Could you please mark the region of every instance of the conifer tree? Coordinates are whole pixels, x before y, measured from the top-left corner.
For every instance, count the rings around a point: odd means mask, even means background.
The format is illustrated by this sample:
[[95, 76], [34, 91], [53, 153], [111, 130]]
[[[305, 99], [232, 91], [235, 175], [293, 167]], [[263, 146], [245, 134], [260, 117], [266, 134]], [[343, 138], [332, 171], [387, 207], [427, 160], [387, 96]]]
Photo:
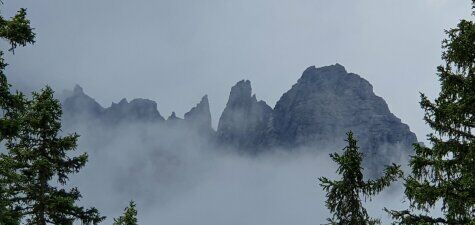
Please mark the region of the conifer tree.
[[[18, 129], [19, 125], [18, 117], [19, 111], [23, 110], [26, 101], [24, 96], [22, 93], [18, 92], [13, 93], [10, 89], [10, 85], [5, 74], [5, 69], [7, 65], [4, 60], [3, 55], [3, 51], [0, 51], [0, 125], [0, 142], [4, 139], [15, 135], [15, 133]], [[21, 8], [16, 15], [9, 20], [5, 19], [0, 15], [0, 38], [8, 41], [11, 46], [9, 51], [13, 52], [19, 46], [24, 46], [34, 43], [35, 34], [30, 26], [30, 22], [26, 17], [26, 9]]]
[[[3, 57], [3, 51], [0, 51], [0, 142], [4, 140], [16, 136], [20, 126], [19, 115], [24, 111], [26, 100], [22, 93], [16, 92], [12, 92], [5, 73], [6, 64]], [[13, 200], [17, 193], [15, 189], [10, 188], [18, 181], [16, 175], [12, 173], [10, 167], [12, 163], [11, 161], [0, 159], [0, 225], [16, 225], [20, 224], [21, 214], [18, 207]], [[5, 19], [0, 14], [0, 38], [8, 41], [11, 46], [9, 51], [13, 52], [16, 47], [34, 43], [35, 34], [30, 26], [30, 22], [26, 17], [26, 9], [20, 9], [15, 16], [9, 19]]]
[[[447, 37], [442, 43], [443, 52], [442, 57], [446, 64], [437, 68], [439, 78], [441, 85], [441, 91], [435, 101], [430, 101], [427, 96], [421, 94], [421, 106], [425, 112], [424, 120], [435, 131], [427, 136], [433, 147], [427, 147], [420, 145], [415, 145], [415, 154], [409, 162], [413, 173], [405, 180], [405, 194], [410, 202], [410, 209], [401, 211], [389, 211], [395, 220], [395, 224], [422, 224], [475, 225], [475, 135], [473, 131], [475, 124], [475, 25], [473, 21], [461, 20], [455, 28], [446, 31]], [[444, 216], [434, 217], [429, 214], [435, 209], [436, 203], [441, 203], [440, 210]], [[474, 0], [471, 6], [475, 6]], [[422, 214], [417, 212], [422, 210]]]
[[[23, 221], [27, 224], [44, 225], [48, 224], [71, 225], [78, 219], [84, 224], [96, 224], [104, 219], [95, 208], [87, 209], [76, 206], [76, 202], [81, 196], [77, 188], [73, 188], [69, 191], [62, 188], [66, 183], [70, 174], [78, 172], [85, 164], [88, 156], [84, 154], [71, 158], [68, 153], [75, 150], [78, 135], [74, 134], [60, 137], [61, 126], [60, 119], [62, 111], [59, 101], [53, 98], [53, 91], [48, 86], [39, 93], [33, 93], [33, 99], [29, 100], [20, 91], [13, 92], [4, 72], [7, 65], [4, 61], [2, 52], [0, 50], [0, 139], [5, 145], [8, 152], [0, 154], [0, 225], [16, 225]], [[0, 16], [0, 37], [8, 41], [11, 46], [9, 51], [14, 52], [16, 47], [34, 43], [35, 35], [26, 16], [26, 9], [21, 9], [9, 21]], [[57, 181], [59, 185], [53, 185], [53, 178]]]
[[340, 180], [330, 180], [324, 177], [319, 178], [320, 184], [327, 193], [326, 205], [329, 210], [333, 214], [332, 218], [327, 219], [330, 225], [371, 225], [380, 223], [378, 219], [371, 218], [362, 204], [361, 198], [368, 199], [380, 192], [394, 181], [403, 175], [399, 166], [394, 164], [388, 167], [384, 171], [384, 176], [378, 179], [364, 181], [361, 163], [364, 155], [358, 150], [357, 141], [353, 136], [353, 132], [348, 132], [346, 141], [348, 145], [344, 149], [342, 156], [336, 153], [329, 155], [339, 166], [336, 172], [343, 178]]
[[114, 219], [114, 224], [112, 225], [137, 225], [137, 213], [136, 208], [135, 210], [136, 205], [132, 200], [129, 204], [129, 206], [124, 209], [124, 211], [123, 215], [116, 219]]
[[[6, 141], [8, 153], [1, 156], [2, 160], [12, 162], [10, 168], [18, 178], [13, 186], [19, 191], [18, 199], [21, 207], [22, 215], [26, 217], [26, 224], [36, 225], [57, 224], [72, 225], [74, 221], [79, 220], [85, 224], [96, 224], [104, 219], [95, 208], [85, 209], [76, 205], [81, 196], [77, 188], [67, 190], [63, 188], [67, 181], [70, 174], [77, 173], [87, 163], [87, 154], [84, 153], [74, 157], [70, 156], [76, 148], [78, 135], [72, 134], [60, 137], [61, 126], [60, 119], [62, 113], [59, 101], [55, 99], [51, 88], [47, 87], [38, 93], [33, 93], [32, 100], [28, 101], [25, 112], [21, 117], [21, 124], [17, 136]], [[53, 181], [57, 181], [58, 185], [52, 185]]]

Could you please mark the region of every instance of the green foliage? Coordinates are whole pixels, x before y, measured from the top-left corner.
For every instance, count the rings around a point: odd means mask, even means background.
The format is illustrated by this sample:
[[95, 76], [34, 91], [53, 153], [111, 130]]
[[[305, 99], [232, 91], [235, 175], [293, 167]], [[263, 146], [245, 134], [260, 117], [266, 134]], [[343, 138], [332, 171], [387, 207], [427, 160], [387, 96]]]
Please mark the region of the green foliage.
[[384, 170], [384, 176], [376, 180], [370, 180], [364, 181], [361, 164], [363, 157], [357, 145], [357, 141], [353, 136], [353, 132], [348, 132], [346, 140], [348, 144], [344, 149], [343, 156], [336, 153], [329, 155], [339, 166], [337, 173], [342, 176], [342, 180], [330, 180], [324, 177], [319, 178], [320, 184], [327, 193], [326, 206], [334, 216], [328, 219], [329, 224], [342, 225], [365, 225], [380, 224], [379, 220], [370, 218], [366, 210], [362, 204], [361, 197], [368, 199], [380, 192], [394, 181], [403, 175], [399, 166], [394, 164]]
[[[28, 224], [43, 225], [50, 224], [71, 225], [78, 219], [84, 224], [96, 224], [104, 219], [95, 208], [87, 209], [75, 205], [81, 196], [77, 188], [66, 190], [62, 188], [66, 185], [69, 175], [78, 172], [85, 164], [88, 156], [84, 154], [74, 157], [70, 157], [70, 152], [75, 150], [78, 137], [75, 133], [60, 138], [61, 125], [60, 118], [62, 113], [59, 101], [54, 98], [52, 89], [47, 87], [38, 93], [33, 93], [32, 100], [28, 99], [20, 92], [12, 92], [4, 71], [7, 65], [4, 61], [2, 52], [0, 50], [0, 141], [6, 145], [7, 153], [0, 154], [0, 225], [19, 225], [21, 220]], [[26, 16], [26, 10], [22, 9], [14, 16], [9, 21], [0, 16], [0, 37], [8, 41], [11, 46], [10, 51], [14, 52], [16, 47], [34, 43], [35, 35]], [[51, 185], [55, 179], [59, 185]]]
[[[0, 50], [0, 108], [3, 116], [0, 120], [0, 141], [7, 137], [14, 135], [19, 125], [17, 120], [18, 114], [17, 110], [22, 110], [25, 100], [23, 94], [17, 92], [12, 94], [4, 71], [7, 65], [3, 58], [3, 52]], [[26, 9], [20, 9], [15, 16], [8, 20], [7, 20], [0, 16], [0, 38], [6, 40], [10, 43], [11, 47], [9, 51], [14, 51], [17, 46], [24, 46], [27, 44], [33, 44], [35, 35], [32, 28], [30, 26], [30, 22], [26, 17]]]
[[[473, 132], [475, 125], [475, 25], [473, 21], [461, 20], [455, 28], [446, 31], [448, 38], [442, 42], [443, 52], [442, 57], [446, 64], [437, 68], [437, 74], [441, 83], [441, 90], [438, 97], [432, 102], [422, 93], [420, 105], [425, 111], [424, 121], [436, 132], [427, 135], [432, 147], [426, 147], [419, 145], [415, 145], [415, 155], [411, 158], [410, 163], [412, 174], [406, 178], [405, 187], [405, 194], [410, 201], [410, 209], [402, 211], [388, 211], [399, 224], [475, 224], [475, 136]], [[443, 216], [439, 218], [434, 218], [426, 214], [432, 210], [439, 201], [442, 205], [441, 210]], [[421, 210], [426, 213], [422, 214], [413, 213], [417, 210]]]
[[[13, 137], [17, 134], [21, 123], [19, 118], [21, 113], [24, 112], [26, 100], [23, 94], [17, 92], [12, 94], [4, 71], [7, 65], [3, 58], [3, 52], [0, 50], [0, 141]], [[15, 202], [17, 192], [16, 188], [12, 188], [17, 180], [18, 177], [10, 170], [10, 166], [14, 163], [13, 161], [0, 159], [0, 225], [18, 225], [22, 216], [18, 206]], [[12, 47], [9, 50], [13, 52], [16, 47], [34, 43], [34, 39], [35, 35], [28, 19], [26, 19], [26, 9], [21, 9], [15, 16], [8, 20], [0, 16], [0, 38], [8, 41]]]
[[18, 193], [15, 187], [16, 182], [18, 182], [18, 178], [15, 173], [12, 173], [11, 166], [15, 163], [11, 160], [0, 158], [0, 225], [18, 225], [22, 216], [21, 211], [17, 204], [15, 204], [14, 198], [16, 198]]
[[[0, 110], [2, 116], [0, 119], [0, 141], [15, 134], [18, 129], [19, 123], [17, 119], [19, 111], [24, 110], [25, 98], [20, 92], [12, 93], [10, 90], [10, 86], [4, 73], [4, 71], [7, 65], [4, 60], [2, 51], [0, 51]], [[6, 40], [10, 43], [11, 47], [9, 51], [14, 51], [17, 46], [24, 46], [27, 44], [33, 44], [35, 35], [33, 32], [33, 28], [30, 27], [30, 22], [26, 17], [26, 9], [20, 9], [15, 16], [8, 20], [7, 20], [0, 16], [0, 38]]]
[[25, 46], [28, 44], [34, 43], [35, 33], [34, 35], [33, 30], [30, 25], [30, 21], [26, 17], [26, 9], [23, 8], [18, 11], [16, 15], [9, 20], [5, 20], [0, 15], [0, 37], [1, 37], [9, 41], [11, 47], [8, 51], [14, 51], [15, 48], [19, 46]]
[[[60, 187], [66, 184], [69, 174], [76, 173], [87, 163], [87, 153], [71, 158], [67, 152], [75, 151], [78, 134], [73, 134], [63, 137], [59, 136], [60, 128], [61, 106], [58, 100], [54, 98], [52, 89], [47, 87], [39, 93], [33, 93], [32, 100], [27, 102], [25, 113], [21, 114], [21, 125], [17, 136], [5, 140], [8, 153], [0, 156], [3, 161], [10, 161], [9, 169], [17, 176], [14, 186], [18, 191], [19, 200], [18, 204], [21, 208], [22, 213], [26, 218], [26, 224], [38, 225], [53, 224], [72, 224], [77, 218], [83, 222], [96, 224], [103, 220], [96, 209], [85, 209], [74, 204], [81, 196], [77, 188], [66, 190]], [[57, 180], [58, 186], [50, 185], [53, 179]]]
[[129, 206], [124, 209], [124, 211], [123, 215], [116, 219], [114, 219], [114, 225], [137, 225], [137, 213], [136, 208], [135, 210], [136, 205], [132, 200], [129, 204]]

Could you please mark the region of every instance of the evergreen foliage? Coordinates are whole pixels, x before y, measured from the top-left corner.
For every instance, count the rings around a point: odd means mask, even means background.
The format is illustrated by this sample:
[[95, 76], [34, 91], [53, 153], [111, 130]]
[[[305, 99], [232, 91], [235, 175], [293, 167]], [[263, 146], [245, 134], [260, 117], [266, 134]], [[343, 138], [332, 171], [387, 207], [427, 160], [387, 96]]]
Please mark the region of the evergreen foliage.
[[136, 205], [132, 200], [129, 204], [129, 206], [124, 209], [124, 211], [123, 215], [116, 219], [114, 219], [114, 224], [112, 225], [137, 225], [137, 216]]
[[[441, 91], [435, 101], [430, 101], [426, 95], [422, 94], [420, 104], [425, 113], [424, 120], [435, 131], [427, 136], [433, 147], [427, 147], [420, 145], [415, 145], [415, 154], [410, 161], [412, 173], [405, 181], [405, 194], [410, 202], [410, 209], [401, 211], [388, 211], [396, 221], [395, 224], [427, 224], [470, 225], [475, 224], [475, 138], [473, 131], [475, 124], [475, 25], [473, 21], [461, 20], [455, 28], [445, 31], [448, 37], [442, 43], [443, 52], [442, 57], [446, 64], [437, 68], [439, 80], [441, 84]], [[441, 203], [442, 217], [433, 217], [429, 214], [435, 207], [437, 203]], [[475, 1], [471, 4], [475, 7]]]
[[[12, 162], [8, 168], [15, 173], [16, 179], [12, 189], [18, 189], [18, 203], [21, 208], [22, 215], [26, 217], [26, 224], [44, 225], [49, 224], [73, 224], [74, 220], [79, 220], [86, 224], [96, 224], [104, 219], [95, 208], [85, 209], [74, 204], [82, 197], [76, 187], [66, 191], [63, 187], [66, 183], [70, 174], [79, 172], [87, 161], [87, 153], [74, 157], [70, 157], [70, 152], [76, 149], [78, 135], [74, 133], [60, 138], [61, 125], [60, 121], [61, 113], [61, 106], [58, 100], [54, 98], [52, 88], [46, 87], [39, 93], [33, 93], [32, 100], [28, 101], [25, 112], [21, 117], [21, 124], [17, 136], [6, 140], [7, 153], [0, 156], [3, 161]], [[57, 181], [58, 185], [52, 185], [53, 180]]]
[[[16, 225], [23, 221], [27, 224], [44, 225], [48, 224], [71, 225], [78, 219], [84, 224], [96, 224], [104, 219], [95, 208], [87, 209], [75, 205], [81, 196], [77, 188], [67, 190], [63, 188], [67, 181], [70, 174], [78, 172], [85, 164], [88, 156], [84, 154], [74, 157], [70, 157], [70, 152], [75, 150], [78, 136], [74, 134], [60, 137], [61, 127], [60, 118], [62, 113], [59, 101], [54, 98], [52, 89], [47, 87], [38, 93], [33, 93], [32, 100], [28, 99], [20, 92], [13, 92], [4, 72], [7, 65], [4, 61], [2, 52], [0, 50], [0, 139], [5, 145], [7, 152], [0, 154], [0, 225]], [[9, 21], [0, 16], [0, 37], [8, 41], [11, 46], [9, 51], [14, 52], [16, 47], [34, 43], [35, 35], [26, 16], [26, 9], [21, 9]], [[53, 184], [55, 179], [58, 184]]]
[[[18, 112], [24, 109], [25, 102], [26, 100], [23, 94], [18, 92], [14, 93], [10, 90], [10, 85], [4, 72], [7, 65], [4, 60], [3, 55], [3, 51], [0, 51], [0, 108], [1, 112], [0, 125], [0, 141], [14, 135], [18, 129], [19, 124], [18, 117]], [[8, 50], [14, 52], [15, 48], [19, 46], [25, 46], [28, 44], [33, 44], [35, 35], [33, 32], [33, 28], [30, 27], [30, 22], [26, 17], [26, 9], [20, 9], [15, 16], [8, 20], [4, 19], [0, 14], [0, 38], [8, 41], [12, 47]]]
[[[24, 112], [26, 100], [23, 94], [18, 92], [12, 93], [6, 76], [4, 72], [7, 65], [4, 60], [3, 55], [3, 51], [0, 51], [0, 142], [8, 138], [14, 137], [17, 133], [21, 124], [19, 119], [22, 112]], [[10, 188], [18, 181], [16, 174], [11, 171], [11, 166], [13, 162], [8, 160], [0, 159], [0, 225], [17, 225], [20, 223], [21, 213], [18, 206], [14, 202], [17, 192], [14, 188]], [[15, 16], [9, 19], [5, 19], [0, 14], [0, 38], [8, 41], [11, 46], [9, 51], [14, 51], [16, 47], [34, 43], [35, 34], [30, 26], [30, 22], [26, 17], [26, 9], [20, 9]]]
[[343, 149], [344, 153], [340, 155], [336, 153], [329, 155], [339, 166], [336, 172], [343, 178], [340, 180], [330, 180], [324, 177], [319, 178], [320, 184], [327, 193], [326, 205], [329, 210], [333, 214], [332, 218], [328, 218], [329, 224], [336, 225], [371, 225], [380, 223], [378, 219], [371, 218], [362, 204], [361, 197], [371, 200], [371, 197], [382, 191], [382, 190], [403, 175], [399, 166], [394, 164], [388, 167], [384, 171], [384, 176], [378, 179], [364, 181], [363, 174], [363, 169], [361, 165], [363, 157], [357, 145], [357, 140], [353, 137], [353, 133], [348, 131], [346, 142], [349, 144]]

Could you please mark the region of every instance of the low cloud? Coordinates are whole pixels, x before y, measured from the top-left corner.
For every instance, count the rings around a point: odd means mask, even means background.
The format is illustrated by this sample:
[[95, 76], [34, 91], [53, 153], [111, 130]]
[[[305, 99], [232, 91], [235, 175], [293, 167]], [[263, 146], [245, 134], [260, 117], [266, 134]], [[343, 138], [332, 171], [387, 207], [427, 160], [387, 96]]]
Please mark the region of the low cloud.
[[[259, 225], [294, 224], [322, 224], [330, 215], [325, 206], [325, 195], [318, 183], [318, 177], [324, 176], [335, 178], [336, 165], [328, 158], [328, 153], [337, 149], [318, 149], [317, 145], [311, 149], [277, 150], [256, 156], [239, 154], [229, 149], [221, 148], [189, 130], [185, 132], [182, 128], [172, 126], [126, 123], [107, 128], [83, 121], [69, 128], [81, 134], [79, 150], [88, 152], [91, 160], [80, 173], [72, 177], [71, 184], [79, 187], [84, 196], [82, 204], [93, 205], [99, 208], [104, 215], [108, 216], [106, 223], [110, 223], [113, 217], [118, 217], [129, 200], [136, 201], [139, 212], [139, 223], [144, 224], [200, 225], [219, 224]], [[382, 208], [400, 209], [404, 207], [401, 186], [396, 185], [374, 198], [374, 201], [366, 204], [371, 215], [387, 222], [389, 218]]]

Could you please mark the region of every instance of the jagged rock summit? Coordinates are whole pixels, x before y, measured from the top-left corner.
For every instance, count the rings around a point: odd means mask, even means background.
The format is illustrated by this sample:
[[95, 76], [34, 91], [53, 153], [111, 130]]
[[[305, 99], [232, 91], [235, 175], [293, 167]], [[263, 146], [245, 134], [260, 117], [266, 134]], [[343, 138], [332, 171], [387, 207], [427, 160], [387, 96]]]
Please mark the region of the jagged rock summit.
[[170, 113], [172, 114], [167, 118], [167, 122], [168, 121], [183, 120], [182, 119], [177, 117], [175, 112]]
[[319, 151], [326, 150], [337, 151], [344, 146], [345, 133], [351, 130], [355, 133], [360, 146], [368, 161], [379, 166], [390, 163], [393, 159], [407, 154], [417, 140], [415, 134], [410, 131], [408, 126], [391, 113], [385, 101], [374, 93], [371, 84], [357, 74], [347, 72], [342, 65], [337, 64], [318, 68], [314, 66], [308, 67], [297, 82], [279, 99], [274, 108], [272, 108], [252, 94], [251, 81], [242, 80], [232, 87], [227, 104], [219, 120], [217, 131], [213, 131], [208, 96], [203, 96], [200, 102], [180, 119], [173, 113], [166, 121], [159, 113], [156, 102], [145, 99], [135, 99], [129, 102], [125, 99], [104, 109], [92, 98], [85, 94], [81, 87], [77, 86], [63, 102], [66, 121], [78, 115], [94, 118], [106, 124], [119, 124], [123, 121], [153, 123], [185, 128], [183, 132], [196, 132], [205, 134], [222, 145], [253, 154], [275, 148], [290, 149], [305, 147]]
[[345, 68], [339, 64], [317, 68], [314, 66], [308, 67], [303, 73], [300, 79], [279, 100], [273, 109], [262, 101], [257, 101], [256, 96], [252, 94], [251, 82], [247, 80], [239, 81], [231, 90], [228, 102], [220, 118], [217, 133], [219, 142], [253, 154], [274, 148], [289, 149], [294, 149], [302, 147], [316, 151], [337, 151], [344, 147], [344, 140], [348, 131], [353, 131], [358, 139], [360, 147], [366, 158], [365, 165], [372, 168], [377, 168], [395, 161], [407, 155], [413, 144], [417, 142], [415, 134], [411, 132], [408, 126], [391, 113], [385, 101], [374, 93], [372, 85], [357, 74], [347, 72]]
[[405, 142], [411, 142], [415, 140], [415, 135], [410, 132], [408, 126], [404, 124], [390, 112], [388, 106], [382, 98], [374, 94], [373, 89], [370, 83], [356, 74], [346, 72], [343, 66], [337, 64], [320, 68], [310, 67], [305, 70], [302, 76], [294, 86], [280, 98], [274, 109], [274, 130], [280, 143], [292, 145], [314, 141], [321, 142], [327, 140], [332, 134], [343, 133], [337, 137], [344, 137], [344, 132], [352, 130], [357, 134], [359, 133], [372, 136], [381, 138], [386, 137], [387, 141], [394, 142], [400, 141]]
[[260, 147], [266, 146], [269, 139], [267, 138], [268, 130], [272, 116], [272, 108], [267, 105], [264, 101], [257, 101], [256, 95], [252, 95], [251, 81], [247, 80], [242, 80], [232, 87], [227, 104], [220, 118], [217, 131], [218, 140], [223, 143], [229, 144], [235, 147], [247, 149], [249, 151], [258, 151]]
[[205, 96], [203, 96], [200, 102], [188, 112], [184, 114], [184, 118], [186, 122], [187, 122], [194, 127], [198, 129], [208, 130], [212, 130], [212, 122], [210, 109], [208, 97], [206, 94]]
[[374, 94], [372, 85], [367, 81], [356, 74], [347, 72], [343, 66], [339, 64], [317, 68], [313, 66], [306, 69], [301, 77], [291, 89], [284, 94], [276, 104], [273, 115], [273, 125], [274, 137], [277, 144], [283, 146], [296, 146], [308, 144], [319, 146], [323, 148], [335, 148], [334, 143], [341, 143], [348, 131], [353, 131], [358, 139], [360, 147], [367, 157], [389, 162], [391, 157], [396, 157], [412, 148], [412, 144], [417, 142], [415, 134], [410, 131], [408, 126], [391, 113], [385, 101], [380, 97]]
[[93, 99], [84, 93], [83, 88], [76, 84], [72, 92], [68, 93], [68, 97], [63, 101], [63, 110], [66, 115], [73, 115], [71, 114], [86, 116], [98, 117], [102, 111], [105, 109]]
[[129, 102], [124, 98], [118, 103], [113, 103], [110, 107], [105, 109], [102, 116], [103, 120], [111, 124], [115, 124], [126, 121], [128, 122], [132, 121], [143, 122], [151, 122], [164, 121], [164, 118], [160, 114], [157, 108], [157, 103], [151, 100], [138, 98]]
[[103, 125], [108, 126], [118, 125], [124, 123], [131, 123], [166, 124], [164, 122], [172, 126], [183, 126], [187, 128], [201, 130], [206, 135], [215, 135], [211, 125], [211, 116], [208, 99], [207, 95], [203, 96], [200, 102], [188, 112], [184, 115], [184, 119], [177, 117], [174, 111], [165, 121], [158, 110], [157, 103], [151, 100], [139, 98], [128, 101], [124, 98], [117, 103], [112, 103], [110, 107], [104, 108], [92, 98], [84, 93], [83, 88], [77, 84], [72, 91], [67, 92], [67, 96], [62, 102], [64, 114], [63, 121], [67, 124], [71, 124], [85, 119], [94, 123], [98, 122]]

